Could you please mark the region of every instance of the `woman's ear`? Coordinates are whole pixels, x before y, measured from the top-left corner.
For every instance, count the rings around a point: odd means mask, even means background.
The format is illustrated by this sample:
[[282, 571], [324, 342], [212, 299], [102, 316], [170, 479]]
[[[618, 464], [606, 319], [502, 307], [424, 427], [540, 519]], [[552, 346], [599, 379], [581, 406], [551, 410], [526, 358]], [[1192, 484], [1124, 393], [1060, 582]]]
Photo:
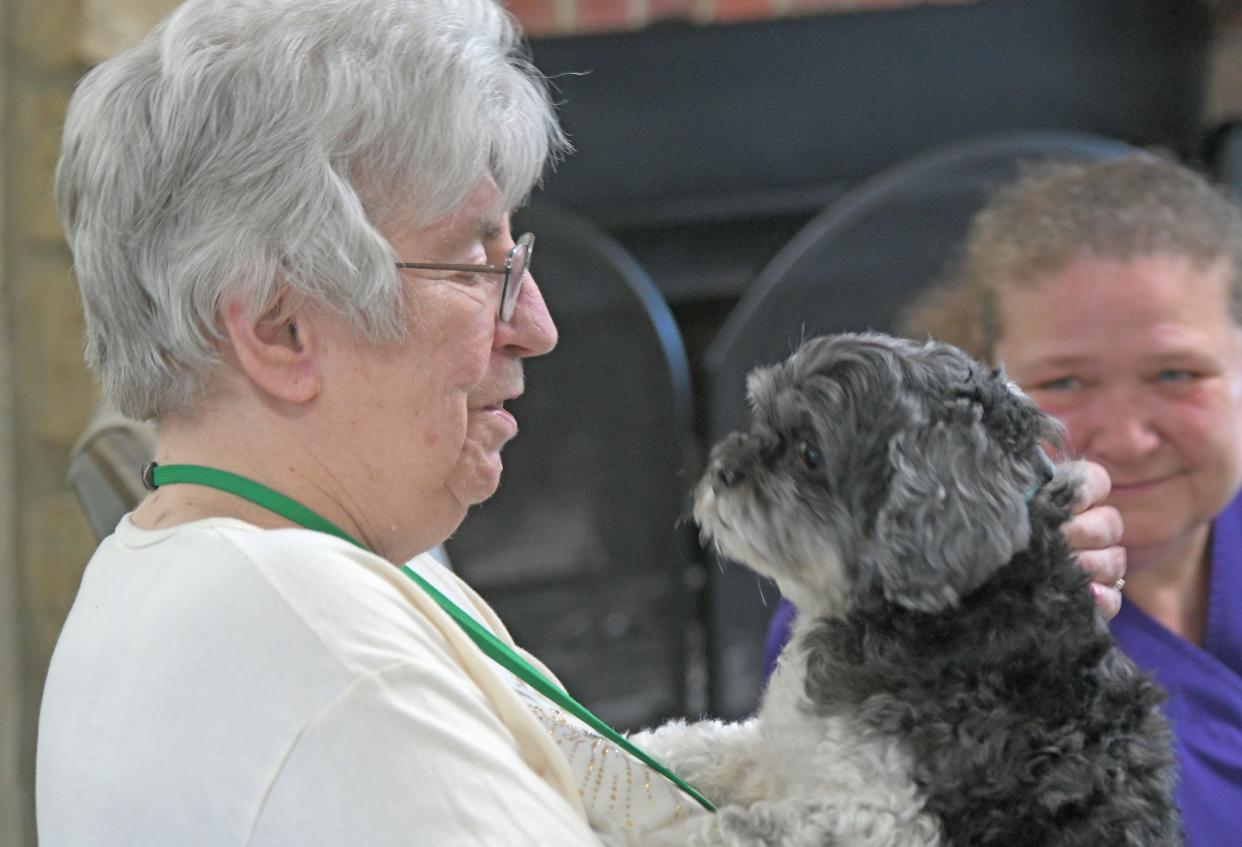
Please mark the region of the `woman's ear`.
[[315, 319], [309, 310], [297, 303], [286, 288], [268, 309], [256, 319], [244, 303], [237, 299], [229, 301], [223, 309], [223, 323], [240, 371], [264, 394], [276, 400], [294, 404], [304, 404], [314, 399], [320, 391], [320, 346]]

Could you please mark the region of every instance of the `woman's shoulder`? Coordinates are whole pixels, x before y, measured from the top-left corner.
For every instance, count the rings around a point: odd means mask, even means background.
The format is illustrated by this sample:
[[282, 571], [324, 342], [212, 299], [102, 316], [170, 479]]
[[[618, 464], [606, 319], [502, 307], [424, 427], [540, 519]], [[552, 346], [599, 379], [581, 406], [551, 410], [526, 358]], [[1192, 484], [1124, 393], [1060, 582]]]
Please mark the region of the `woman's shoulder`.
[[86, 579], [111, 584], [110, 591], [124, 583], [126, 591], [159, 594], [161, 603], [179, 606], [190, 619], [208, 613], [208, 609], [228, 608], [250, 627], [304, 639], [330, 653], [345, 669], [362, 673], [382, 663], [431, 654], [451, 658], [437, 625], [411, 597], [412, 584], [392, 563], [333, 536], [305, 529], [264, 529], [230, 518], [212, 518], [162, 530], [142, 530], [126, 520], [93, 558]]

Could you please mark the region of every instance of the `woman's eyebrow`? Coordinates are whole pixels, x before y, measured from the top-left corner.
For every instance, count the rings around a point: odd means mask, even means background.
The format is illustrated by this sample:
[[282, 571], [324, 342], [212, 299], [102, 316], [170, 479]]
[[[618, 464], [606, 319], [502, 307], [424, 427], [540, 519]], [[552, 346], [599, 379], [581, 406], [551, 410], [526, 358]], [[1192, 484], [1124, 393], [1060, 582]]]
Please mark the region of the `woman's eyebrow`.
[[1084, 364], [1093, 362], [1092, 357], [1084, 355], [1059, 355], [1032, 360], [1029, 364], [1032, 369], [1060, 369], [1080, 367]]
[[494, 219], [480, 217], [472, 226], [468, 222], [446, 237], [443, 247], [447, 255], [455, 256], [472, 251], [476, 244], [484, 244], [500, 236], [503, 232], [502, 222]]
[[503, 226], [499, 221], [491, 219], [482, 219], [479, 222], [476, 232], [481, 241], [486, 242], [496, 239], [503, 233]]

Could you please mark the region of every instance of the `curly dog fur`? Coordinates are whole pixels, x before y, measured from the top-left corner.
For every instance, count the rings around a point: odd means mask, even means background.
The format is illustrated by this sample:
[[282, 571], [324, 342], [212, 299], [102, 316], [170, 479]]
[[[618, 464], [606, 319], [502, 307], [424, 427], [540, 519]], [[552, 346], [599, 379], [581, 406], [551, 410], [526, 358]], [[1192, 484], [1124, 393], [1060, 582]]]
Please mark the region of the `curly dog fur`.
[[742, 724], [671, 724], [638, 739], [723, 805], [719, 813], [662, 834], [657, 843], [749, 845], [1091, 845], [1167, 845], [1180, 843], [1180, 823], [1172, 796], [1176, 777], [1170, 732], [1158, 707], [1163, 695], [1115, 647], [1060, 531], [1078, 487], [1074, 464], [1053, 469], [1039, 446], [1041, 439], [1057, 440], [1057, 426], [1010, 384], [949, 346], [864, 334], [812, 339], [782, 365], [756, 371], [747, 383], [754, 411], [753, 428], [718, 445], [696, 493], [695, 514], [705, 538], [725, 554], [774, 579], [801, 612], [756, 718]]

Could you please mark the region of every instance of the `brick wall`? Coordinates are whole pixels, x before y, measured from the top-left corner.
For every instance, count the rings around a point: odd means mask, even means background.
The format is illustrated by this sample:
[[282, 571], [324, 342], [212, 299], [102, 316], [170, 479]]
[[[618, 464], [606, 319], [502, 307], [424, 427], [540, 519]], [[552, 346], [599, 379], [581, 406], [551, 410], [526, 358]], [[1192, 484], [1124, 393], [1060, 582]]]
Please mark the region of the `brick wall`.
[[[24, 843], [28, 835], [28, 808], [23, 750], [23, 647], [16, 548], [16, 489], [14, 463], [15, 456], [12, 421], [14, 413], [13, 376], [10, 359], [12, 311], [9, 301], [7, 269], [0, 260], [0, 843]], [[8, 40], [0, 37], [0, 198], [6, 197], [8, 134]], [[5, 232], [6, 204], [0, 199], [0, 233]], [[9, 31], [8, 14], [0, 14], [0, 29]]]
[[508, 0], [507, 7], [521, 20], [528, 36], [546, 36], [638, 28], [663, 20], [678, 19], [702, 23], [717, 22], [738, 22], [799, 14], [882, 10], [926, 4], [955, 5], [977, 0]]
[[[868, 11], [902, 8], [919, 5], [958, 5], [979, 0], [507, 0], [503, 3], [521, 21], [526, 34], [536, 37], [639, 28], [663, 20], [687, 20], [701, 23], [720, 22], [737, 22], [801, 14]], [[176, 3], [171, 0], [78, 0], [82, 6], [82, 24], [79, 44], [82, 57], [95, 60], [111, 55], [121, 46], [139, 37]]]

